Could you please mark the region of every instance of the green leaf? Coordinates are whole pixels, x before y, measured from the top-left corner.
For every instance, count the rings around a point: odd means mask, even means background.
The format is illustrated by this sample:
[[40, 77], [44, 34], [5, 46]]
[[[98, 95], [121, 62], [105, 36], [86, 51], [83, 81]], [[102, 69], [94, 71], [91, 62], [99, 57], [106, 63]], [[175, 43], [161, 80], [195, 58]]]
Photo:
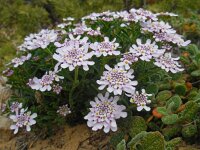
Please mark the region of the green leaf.
[[182, 132], [182, 136], [185, 138], [190, 138], [194, 136], [195, 136], [198, 131], [197, 130], [197, 126], [192, 124], [189, 125], [184, 127], [183, 126]]
[[195, 117], [196, 116], [198, 111], [200, 110], [199, 106], [196, 102], [192, 101], [188, 101], [185, 105], [185, 109], [180, 113], [179, 112], [179, 117], [181, 121], [192, 121]]
[[128, 128], [129, 133], [132, 138], [136, 136], [136, 135], [142, 131], [146, 131], [147, 130], [147, 126], [145, 120], [144, 121], [143, 117], [137, 116], [133, 116], [129, 122], [129, 130]]
[[165, 142], [164, 138], [160, 132], [156, 131], [157, 132], [150, 132], [142, 133], [141, 135], [141, 133], [136, 136], [138, 136], [137, 140], [131, 140], [131, 143], [130, 141], [128, 145], [130, 149], [131, 150], [164, 150], [165, 146]]
[[186, 94], [187, 90], [186, 86], [181, 84], [177, 85], [175, 87], [175, 93], [181, 95], [185, 96], [184, 95]]
[[178, 137], [176, 138], [175, 138], [171, 140], [166, 142], [166, 149], [169, 150], [167, 149], [171, 150], [169, 149], [174, 150], [178, 147], [177, 146], [182, 142], [182, 139], [179, 137]]
[[177, 95], [176, 95], [172, 97], [167, 101], [166, 105], [168, 112], [174, 112], [179, 108], [182, 103], [182, 102], [181, 98]]
[[199, 77], [200, 75], [200, 70], [196, 70], [192, 72], [191, 75], [195, 77]]
[[124, 139], [117, 145], [116, 150], [126, 150], [126, 143]]
[[124, 138], [124, 133], [122, 132], [117, 132], [119, 133], [115, 133], [114, 136], [113, 134], [110, 140], [110, 144], [115, 147], [119, 142], [120, 144], [120, 140], [121, 142]]
[[176, 114], [172, 114], [167, 116], [162, 117], [162, 122], [167, 125], [175, 124], [178, 120], [178, 115]]
[[172, 102], [168, 105], [167, 110], [168, 113], [173, 113], [174, 111], [173, 110], [175, 109], [173, 109], [175, 106], [175, 104], [176, 103]]
[[171, 91], [165, 90], [160, 92], [159, 92], [157, 96], [156, 95], [156, 100], [159, 101], [165, 101], [169, 99], [172, 95]]
[[164, 107], [157, 107], [157, 112], [158, 112], [163, 115], [169, 115], [166, 108]]
[[157, 94], [159, 89], [158, 90], [158, 86], [156, 84], [152, 84], [148, 86], [147, 85], [146, 92], [150, 94], [152, 93]]

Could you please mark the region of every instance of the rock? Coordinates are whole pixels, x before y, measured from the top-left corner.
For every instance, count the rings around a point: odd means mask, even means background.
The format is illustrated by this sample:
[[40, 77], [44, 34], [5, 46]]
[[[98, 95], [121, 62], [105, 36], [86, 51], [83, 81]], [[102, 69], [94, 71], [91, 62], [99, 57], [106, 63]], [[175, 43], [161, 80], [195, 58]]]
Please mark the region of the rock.
[[0, 142], [5, 142], [10, 140], [13, 136], [13, 134], [11, 130], [10, 131], [10, 126], [12, 122], [11, 121], [10, 119], [4, 116], [0, 116]]
[[0, 76], [0, 86], [5, 86], [7, 81], [7, 78]]
[[6, 100], [8, 100], [12, 93], [12, 90], [8, 87], [3, 87], [1, 88], [0, 89], [0, 103], [5, 103]]

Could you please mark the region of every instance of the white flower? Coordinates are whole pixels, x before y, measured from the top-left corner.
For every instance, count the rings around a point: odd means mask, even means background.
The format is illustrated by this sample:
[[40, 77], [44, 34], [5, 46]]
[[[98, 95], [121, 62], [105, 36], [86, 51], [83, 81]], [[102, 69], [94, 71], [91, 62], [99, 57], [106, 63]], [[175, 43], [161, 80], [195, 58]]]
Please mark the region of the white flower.
[[135, 16], [136, 22], [139, 21], [143, 22], [149, 19], [154, 20], [154, 21], [158, 20], [157, 16], [151, 12], [147, 10], [145, 10], [141, 8], [139, 9], [132, 9], [130, 10], [130, 14], [133, 16]]
[[107, 91], [111, 93], [112, 91], [114, 94], [115, 95], [121, 95], [122, 93], [122, 91], [124, 91], [128, 93], [132, 93], [136, 90], [135, 89], [134, 85], [135, 86], [137, 85], [137, 81], [130, 80], [134, 78], [133, 71], [131, 68], [129, 71], [124, 70], [124, 69], [117, 66], [116, 65], [114, 69], [111, 68], [107, 65], [105, 65], [105, 68], [108, 70], [103, 72], [103, 75], [100, 80], [97, 80], [97, 83], [100, 85], [99, 90], [103, 90], [106, 86], [107, 87]]
[[76, 20], [72, 17], [66, 17], [68, 18], [63, 18], [63, 21], [72, 21]]
[[166, 12], [163, 12], [155, 14], [158, 16], [167, 16], [174, 17], [179, 16], [177, 14]]
[[179, 46], [184, 46], [182, 47], [189, 45], [191, 41], [187, 40], [189, 41], [184, 41], [181, 35], [177, 34], [175, 30], [173, 29], [172, 28], [169, 24], [162, 21], [158, 22], [154, 22], [148, 21], [144, 23], [142, 23], [142, 30], [144, 31], [148, 31], [154, 33], [153, 37], [154, 37], [156, 41], [164, 41], [171, 42], [178, 45]]
[[115, 42], [116, 39], [112, 40], [114, 41], [109, 41], [109, 38], [108, 37], [104, 37], [104, 41], [99, 43], [100, 42], [96, 42], [92, 44], [90, 44], [90, 48], [94, 50], [94, 54], [98, 57], [102, 56], [101, 55], [105, 56], [110, 55], [119, 55], [120, 53], [120, 51], [116, 51], [116, 49], [120, 46], [118, 45], [120, 44], [116, 43]]
[[17, 102], [13, 102], [10, 107], [10, 111], [13, 112], [18, 112], [18, 110], [22, 108], [22, 103]]
[[108, 22], [110, 22], [114, 20], [113, 18], [109, 17], [102, 17], [101, 20]]
[[90, 128], [91, 126], [93, 131], [96, 131], [100, 129], [104, 128], [104, 132], [107, 133], [111, 130], [113, 131], [117, 131], [117, 128], [116, 119], [128, 117], [126, 112], [122, 112], [127, 108], [123, 105], [117, 105], [117, 100], [118, 102], [119, 98], [118, 96], [112, 97], [109, 98], [109, 93], [107, 92], [104, 97], [102, 94], [98, 94], [98, 95], [99, 96], [95, 97], [95, 101], [91, 101], [90, 104], [92, 107], [91, 109], [90, 107], [90, 112], [83, 118], [87, 120], [87, 124]]
[[60, 115], [65, 117], [67, 115], [71, 113], [71, 111], [69, 107], [68, 108], [68, 104], [62, 106], [61, 105], [57, 111], [57, 113], [61, 114]]
[[150, 39], [147, 40], [145, 44], [142, 44], [141, 39], [137, 39], [136, 41], [137, 45], [132, 45], [131, 49], [130, 47], [130, 52], [134, 54], [134, 55], [139, 57], [140, 59], [146, 61], [150, 61], [152, 58], [156, 58], [164, 54], [165, 50], [163, 49], [158, 49], [158, 47], [154, 41], [152, 44]]
[[[57, 43], [56, 45], [60, 47], [56, 50], [56, 53], [54, 53], [53, 58], [58, 61], [61, 65], [61, 68], [69, 68], [70, 71], [72, 71], [78, 66], [83, 66], [83, 69], [86, 71], [90, 70], [89, 69], [88, 65], [94, 65], [94, 63], [93, 61], [89, 61], [90, 57], [91, 59], [93, 55], [93, 52], [88, 52], [88, 48], [89, 44], [85, 41], [74, 39], [76, 40], [69, 40], [67, 41], [63, 44]], [[86, 38], [85, 40], [87, 40]]]
[[10, 115], [10, 119], [12, 119], [12, 120], [15, 124], [10, 126], [10, 129], [13, 130], [14, 130], [14, 134], [16, 134], [18, 132], [19, 128], [21, 128], [25, 126], [27, 131], [31, 131], [30, 125], [31, 126], [37, 123], [36, 122], [36, 121], [33, 119], [37, 117], [37, 114], [35, 113], [31, 114], [30, 110], [29, 112], [25, 112], [28, 110], [23, 108], [22, 109], [15, 113], [16, 114]]
[[151, 100], [148, 100], [148, 97], [153, 95], [151, 94], [147, 94], [144, 89], [142, 89], [142, 93], [141, 94], [137, 91], [133, 94], [129, 95], [128, 93], [127, 96], [131, 97], [130, 101], [131, 103], [135, 103], [137, 106], [137, 110], [140, 111], [143, 109], [147, 110], [145, 111], [150, 111], [150, 107], [148, 107], [145, 105], [151, 103]]
[[99, 26], [96, 30], [90, 29], [87, 33], [88, 35], [95, 36], [101, 35], [101, 34]]
[[51, 42], [55, 42], [55, 39], [56, 41], [58, 35], [56, 31], [54, 30], [52, 30], [44, 29], [39, 32], [40, 33], [31, 34], [25, 38], [25, 40], [23, 44], [19, 46], [19, 49], [23, 51], [29, 50], [33, 50], [39, 48], [45, 49]]
[[47, 74], [43, 75], [41, 79], [40, 78], [40, 82], [41, 86], [40, 91], [50, 91], [52, 89], [51, 84], [53, 84], [54, 79], [53, 75], [45, 73]]
[[56, 84], [57, 85], [53, 85], [53, 92], [57, 94], [59, 94], [61, 92], [62, 88], [60, 85]]
[[15, 58], [11, 60], [11, 62], [15, 68], [21, 65], [23, 65], [24, 62], [30, 59], [32, 55], [30, 53], [26, 56], [22, 56], [19, 58]]
[[81, 36], [80, 35], [76, 37], [75, 37], [71, 34], [69, 34], [69, 38], [66, 38], [64, 42], [64, 43], [55, 42], [54, 45], [58, 48], [66, 46], [76, 45], [81, 44], [79, 45], [83, 45], [87, 44], [88, 38], [88, 37], [81, 38]]
[[131, 64], [135, 62], [138, 61], [137, 55], [136, 57], [133, 53], [128, 52], [130, 53], [124, 53], [122, 58], [119, 60], [122, 62], [118, 63], [118, 66], [123, 67], [124, 66], [126, 70], [130, 69], [130, 65], [133, 65]]
[[154, 64], [159, 67], [163, 69], [167, 72], [169, 72], [169, 71], [173, 73], [175, 73], [180, 72], [184, 70], [184, 69], [180, 67], [182, 66], [178, 64], [179, 57], [175, 58], [172, 58], [170, 53], [166, 53], [165, 55], [155, 59], [155, 60]]
[[160, 21], [153, 21], [155, 22], [150, 21], [146, 21], [148, 22], [142, 23], [142, 28], [143, 26], [142, 30], [151, 32], [162, 33], [175, 33], [177, 32], [173, 29], [172, 28], [169, 24], [162, 21], [158, 22]]
[[88, 28], [85, 24], [82, 24], [76, 27], [77, 28], [72, 29], [72, 34], [77, 35], [81, 35], [85, 33], [86, 32], [90, 31], [91, 29], [92, 28]]
[[[64, 79], [64, 77], [62, 76], [57, 75], [57, 73], [61, 70], [56, 70], [59, 68], [57, 68], [59, 64], [57, 64], [54, 69], [54, 71], [50, 71], [45, 73], [45, 75], [43, 75], [41, 79], [39, 79], [36, 77], [32, 78], [34, 79], [29, 79], [29, 83], [26, 84], [32, 88], [32, 89], [39, 90], [43, 92], [46, 91], [50, 91], [52, 90], [52, 86], [55, 81], [58, 82], [61, 80], [59, 79]], [[53, 90], [55, 90], [54, 88]]]
[[72, 24], [71, 22], [67, 23], [62, 23], [57, 25], [57, 27], [61, 28], [62, 29], [63, 29], [68, 26]]
[[40, 84], [40, 79], [39, 79], [36, 77], [32, 78], [34, 79], [29, 79], [29, 82], [26, 84], [29, 86], [33, 89], [38, 90], [43, 86]]

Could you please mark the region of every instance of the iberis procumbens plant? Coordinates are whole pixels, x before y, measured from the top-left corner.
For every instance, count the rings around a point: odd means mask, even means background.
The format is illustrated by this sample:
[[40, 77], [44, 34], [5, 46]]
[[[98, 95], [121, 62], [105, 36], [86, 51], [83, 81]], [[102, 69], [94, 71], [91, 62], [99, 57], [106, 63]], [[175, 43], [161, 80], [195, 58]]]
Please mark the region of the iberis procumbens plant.
[[[107, 133], [111, 130], [117, 131], [117, 120], [121, 118], [126, 118], [132, 108], [136, 108], [132, 111], [150, 111], [152, 104], [151, 98], [154, 93], [150, 93], [145, 90], [147, 81], [142, 79], [148, 76], [149, 71], [155, 73], [162, 71], [169, 76], [176, 73], [184, 71], [179, 61], [179, 57], [171, 52], [188, 45], [191, 41], [185, 41], [182, 36], [177, 33], [168, 22], [164, 22], [165, 18], [176, 17], [176, 15], [171, 13], [161, 13], [155, 14], [149, 11], [141, 9], [132, 9], [129, 11], [94, 13], [84, 17], [78, 22], [73, 18], [67, 18], [63, 19], [64, 23], [59, 24], [55, 30], [43, 29], [39, 33], [31, 34], [26, 37], [23, 44], [19, 46], [17, 51], [18, 57], [11, 60], [3, 74], [8, 77], [13, 89], [17, 91], [15, 97], [20, 97], [18, 101], [13, 102], [10, 117], [13, 121], [12, 128], [16, 134], [20, 128], [25, 127], [28, 132], [31, 126], [37, 123], [39, 125], [59, 123], [58, 118], [67, 118], [73, 120], [83, 118], [87, 121], [87, 125], [95, 131], [102, 129]], [[22, 104], [28, 107], [22, 109]]]

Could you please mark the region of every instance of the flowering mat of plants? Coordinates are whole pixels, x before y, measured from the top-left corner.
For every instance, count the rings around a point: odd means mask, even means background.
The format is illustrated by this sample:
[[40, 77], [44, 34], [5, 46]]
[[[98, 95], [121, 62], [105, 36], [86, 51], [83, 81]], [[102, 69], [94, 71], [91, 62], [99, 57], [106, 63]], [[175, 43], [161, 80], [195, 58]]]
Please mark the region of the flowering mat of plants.
[[[7, 77], [7, 86], [13, 90], [11, 96], [2, 96], [1, 101], [1, 113], [11, 121], [10, 130], [19, 138], [21, 135], [25, 140], [32, 139], [22, 148], [27, 149], [34, 147], [35, 139], [51, 137], [57, 132], [59, 128], [63, 130], [64, 134], [69, 132], [63, 125], [68, 124], [74, 131], [68, 135], [73, 139], [78, 139], [78, 147], [64, 148], [67, 149], [79, 149], [81, 144], [85, 141], [94, 147], [88, 147], [85, 149], [150, 150], [174, 150], [184, 141], [191, 144], [198, 144], [200, 128], [200, 92], [199, 88], [200, 70], [200, 51], [195, 45], [190, 44], [190, 40], [186, 40], [174, 30], [168, 22], [171, 17], [179, 17], [175, 14], [171, 13], [153, 13], [149, 11], [141, 9], [132, 9], [129, 11], [93, 13], [78, 20], [70, 17], [63, 19], [63, 23], [58, 25], [56, 29], [43, 29], [39, 33], [31, 34], [24, 39], [24, 43], [18, 47], [17, 56], [6, 65], [3, 75]], [[64, 143], [56, 148], [61, 148], [69, 139], [62, 139], [58, 136], [58, 142]], [[0, 95], [8, 94], [4, 87]], [[18, 139], [18, 145], [24, 145]], [[72, 136], [73, 132], [77, 136]], [[48, 144], [52, 144], [50, 139]], [[87, 123], [88, 128], [84, 126]], [[91, 142], [96, 140], [95, 144]], [[23, 149], [19, 147], [15, 149]]]

